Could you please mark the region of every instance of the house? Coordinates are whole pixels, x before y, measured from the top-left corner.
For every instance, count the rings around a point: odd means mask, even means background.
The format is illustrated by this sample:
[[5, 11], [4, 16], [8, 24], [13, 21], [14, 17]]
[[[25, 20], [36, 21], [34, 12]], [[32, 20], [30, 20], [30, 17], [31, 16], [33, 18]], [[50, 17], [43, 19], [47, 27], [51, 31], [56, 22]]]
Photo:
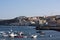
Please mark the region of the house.
[[56, 18], [60, 18], [60, 15], [56, 15]]
[[57, 26], [60, 26], [60, 15], [56, 15], [56, 18]]
[[57, 25], [56, 20], [56, 16], [48, 16], [47, 18], [46, 16], [47, 23], [48, 21], [48, 26], [56, 26]]

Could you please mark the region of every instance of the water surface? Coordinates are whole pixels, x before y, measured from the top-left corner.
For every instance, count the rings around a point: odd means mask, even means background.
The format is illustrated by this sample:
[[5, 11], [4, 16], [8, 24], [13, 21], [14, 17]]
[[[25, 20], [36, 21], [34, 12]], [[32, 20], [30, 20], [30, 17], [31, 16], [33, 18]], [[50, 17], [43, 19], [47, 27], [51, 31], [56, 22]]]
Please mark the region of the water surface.
[[[21, 31], [27, 34], [29, 33], [32, 34], [30, 35], [35, 34], [39, 36], [35, 39], [33, 38], [14, 38], [4, 37], [0, 37], [0, 40], [60, 40], [60, 32], [59, 32], [52, 30], [40, 30], [44, 32], [45, 32], [45, 36], [41, 37], [43, 36], [40, 36], [40, 33], [35, 33], [39, 30], [32, 29], [35, 27], [31, 26], [0, 26], [0, 33], [2, 31], [6, 31], [6, 32], [11, 30], [12, 29], [14, 31], [20, 31], [21, 33]], [[52, 35], [52, 37], [49, 36]]]

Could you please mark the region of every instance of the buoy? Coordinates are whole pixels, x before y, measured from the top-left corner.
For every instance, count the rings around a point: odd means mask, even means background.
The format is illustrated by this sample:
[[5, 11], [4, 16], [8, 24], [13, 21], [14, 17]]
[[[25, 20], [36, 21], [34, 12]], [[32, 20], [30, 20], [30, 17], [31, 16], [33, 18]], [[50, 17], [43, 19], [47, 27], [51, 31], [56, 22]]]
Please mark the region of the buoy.
[[49, 35], [49, 37], [52, 37], [52, 35]]

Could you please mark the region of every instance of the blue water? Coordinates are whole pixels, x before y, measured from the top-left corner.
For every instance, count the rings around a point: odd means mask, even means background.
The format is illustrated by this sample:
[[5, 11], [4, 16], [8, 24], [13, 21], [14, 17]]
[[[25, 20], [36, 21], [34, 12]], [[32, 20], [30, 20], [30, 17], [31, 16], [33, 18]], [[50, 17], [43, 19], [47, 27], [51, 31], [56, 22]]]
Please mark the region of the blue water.
[[[40, 36], [40, 33], [35, 33], [39, 30], [32, 29], [35, 27], [31, 26], [0, 26], [0, 31], [6, 31], [6, 32], [11, 30], [12, 29], [14, 31], [20, 31], [21, 33], [21, 31], [27, 34], [30, 33], [32, 35], [33, 34], [37, 34], [38, 36], [36, 39], [32, 38], [14, 38], [4, 37], [0, 37], [0, 40], [60, 40], [60, 32], [52, 30], [40, 30], [46, 33], [45, 34], [44, 36]], [[49, 36], [52, 35], [52, 37]]]

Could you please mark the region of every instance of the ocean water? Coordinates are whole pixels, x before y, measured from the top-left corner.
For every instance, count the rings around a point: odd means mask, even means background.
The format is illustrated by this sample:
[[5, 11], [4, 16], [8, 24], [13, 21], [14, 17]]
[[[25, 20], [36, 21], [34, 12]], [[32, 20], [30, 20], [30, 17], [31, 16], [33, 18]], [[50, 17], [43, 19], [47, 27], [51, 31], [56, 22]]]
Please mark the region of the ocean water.
[[[11, 30], [12, 28], [13, 31], [17, 31], [26, 33], [26, 34], [30, 33], [30, 35], [34, 34], [38, 35], [37, 38], [33, 39], [35, 38], [16, 38], [4, 37], [0, 37], [0, 40], [60, 40], [60, 32], [52, 30], [41, 30], [40, 31], [42, 31], [46, 34], [43, 36], [42, 37], [40, 33], [35, 33], [38, 31], [40, 30], [38, 30], [36, 30], [35, 31], [34, 26], [0, 26], [0, 32], [3, 31], [7, 32]], [[52, 35], [51, 37], [49, 36]]]

